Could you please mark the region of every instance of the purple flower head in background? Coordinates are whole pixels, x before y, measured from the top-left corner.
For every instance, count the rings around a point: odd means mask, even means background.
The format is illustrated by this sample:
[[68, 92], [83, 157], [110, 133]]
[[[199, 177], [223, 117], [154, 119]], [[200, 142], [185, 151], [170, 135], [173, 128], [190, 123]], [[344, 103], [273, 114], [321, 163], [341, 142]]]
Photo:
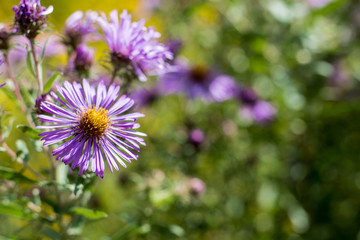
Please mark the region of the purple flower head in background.
[[30, 39], [34, 39], [38, 34], [41, 29], [46, 26], [47, 19], [47, 15], [53, 12], [53, 6], [49, 6], [48, 8], [41, 6], [40, 0], [21, 0], [18, 7], [14, 5], [13, 10], [15, 13], [15, 31], [18, 33], [23, 34]]
[[205, 139], [205, 135], [203, 131], [199, 129], [193, 129], [189, 132], [188, 141], [189, 143], [193, 145], [196, 149], [199, 149], [202, 144], [204, 143]]
[[95, 11], [88, 11], [84, 14], [85, 13], [81, 11], [77, 11], [68, 17], [65, 23], [65, 36], [64, 43], [70, 47], [75, 50], [77, 46], [84, 42], [87, 37], [92, 36], [96, 37], [97, 32], [97, 28], [95, 24], [99, 14]]
[[189, 180], [190, 192], [196, 196], [200, 196], [201, 195], [205, 192], [206, 188], [206, 186], [204, 182], [201, 179], [197, 178], [192, 178]]
[[179, 52], [182, 47], [183, 44], [181, 40], [177, 39], [170, 39], [166, 41], [165, 45], [173, 55], [175, 57]]
[[93, 65], [94, 57], [95, 52], [94, 49], [88, 47], [84, 44], [80, 44], [76, 49], [76, 56], [74, 62], [74, 67], [77, 71], [82, 72], [88, 72], [92, 65]]
[[260, 99], [256, 94], [253, 89], [249, 88], [242, 88], [238, 90], [238, 98], [242, 103], [243, 104], [239, 111], [239, 115], [249, 120], [253, 120], [261, 124], [266, 124], [274, 120], [277, 111], [276, 108], [269, 103]]
[[53, 155], [57, 156], [57, 160], [61, 160], [67, 165], [72, 163], [71, 168], [80, 167], [79, 171], [79, 175], [85, 172], [91, 164], [91, 171], [103, 178], [105, 169], [104, 162], [106, 160], [108, 164], [110, 171], [113, 172], [113, 166], [117, 171], [119, 169], [117, 162], [126, 167], [125, 161], [130, 162], [137, 159], [138, 155], [133, 152], [139, 152], [140, 148], [139, 144], [145, 145], [144, 140], [140, 138], [147, 135], [133, 130], [140, 127], [139, 123], [135, 123], [138, 117], [142, 117], [145, 115], [138, 113], [133, 113], [123, 114], [134, 105], [134, 101], [124, 95], [119, 98], [120, 87], [113, 84], [107, 90], [105, 85], [101, 81], [96, 89], [92, 86], [84, 79], [82, 84], [65, 82], [63, 87], [58, 87], [59, 96], [53, 92], [50, 93], [58, 104], [51, 103], [46, 101], [41, 103], [41, 109], [51, 115], [38, 115], [41, 121], [48, 122], [51, 124], [36, 127], [43, 129], [56, 129], [51, 131], [39, 134], [43, 137], [45, 146], [57, 143], [64, 140], [65, 142], [53, 150]]
[[138, 77], [140, 81], [147, 81], [145, 74], [152, 75], [159, 75], [167, 66], [166, 60], [171, 60], [173, 57], [171, 53], [164, 45], [160, 44], [157, 40], [161, 35], [155, 31], [153, 27], [146, 28], [144, 25], [146, 21], [132, 22], [131, 20], [131, 16], [125, 9], [120, 16], [120, 22], [117, 10], [114, 10], [110, 13], [109, 22], [108, 22], [105, 14], [98, 18], [98, 22], [102, 29], [105, 37], [105, 40], [111, 52], [111, 61], [117, 70], [118, 69], [130, 68], [131, 73]]
[[179, 63], [162, 76], [162, 84], [164, 94], [181, 93], [179, 92], [185, 93], [190, 99], [201, 98], [204, 102], [215, 101], [223, 101], [229, 98], [233, 97], [233, 93], [235, 90], [235, 81], [229, 76], [219, 74], [213, 70], [200, 65], [194, 66], [192, 67], [183, 63]]
[[135, 109], [140, 109], [153, 103], [159, 98], [160, 94], [159, 90], [157, 86], [153, 86], [155, 87], [147, 88], [149, 89], [144, 88], [135, 91], [130, 94], [130, 97], [135, 100]]

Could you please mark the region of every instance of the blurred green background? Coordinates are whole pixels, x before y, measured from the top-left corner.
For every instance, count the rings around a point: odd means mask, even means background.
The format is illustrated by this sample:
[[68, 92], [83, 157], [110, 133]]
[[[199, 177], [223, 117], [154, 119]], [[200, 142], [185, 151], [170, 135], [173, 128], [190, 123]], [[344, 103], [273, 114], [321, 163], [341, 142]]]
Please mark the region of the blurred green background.
[[[117, 1], [113, 0], [91, 1], [43, 1], [42, 6], [54, 5], [55, 11], [48, 17], [53, 29], [60, 31], [67, 17], [76, 10], [100, 10], [107, 13], [113, 9], [128, 9], [136, 20], [146, 18], [146, 26], [153, 25], [162, 33], [162, 41], [171, 38], [180, 39], [184, 44], [179, 54], [186, 56], [191, 63], [213, 66], [232, 76], [243, 86], [252, 86], [262, 98], [272, 103], [278, 110], [275, 121], [265, 126], [244, 120], [237, 114], [241, 105], [236, 101], [230, 100], [223, 103], [207, 104], [197, 101], [188, 104], [183, 97], [175, 96], [162, 97], [152, 105], [141, 110], [147, 116], [140, 120], [142, 132], [148, 133], [147, 146], [142, 149], [139, 159], [115, 174], [106, 173], [104, 178], [91, 186], [92, 195], [86, 196], [91, 208], [107, 212], [109, 218], [85, 222], [85, 226], [76, 226], [73, 231], [84, 227], [84, 232], [75, 239], [214, 239], [264, 240], [268, 239], [309, 240], [329, 240], [360, 239], [360, 123], [360, 37], [360, 2], [356, 0], [335, 0], [322, 7], [312, 7], [307, 1], [275, 0], [160, 0], [158, 6], [148, 6], [157, 1]], [[42, 225], [0, 215], [0, 235], [29, 239], [44, 237]], [[199, 150], [188, 142], [188, 119], [205, 133], [205, 141]], [[19, 1], [2, 1], [0, 11], [0, 22], [12, 22], [12, 7]], [[29, 165], [44, 171], [48, 166], [42, 154], [29, 147], [31, 152]], [[206, 184], [205, 193], [196, 194], [189, 184], [191, 178], [199, 178]], [[0, 97], [7, 111], [19, 117], [19, 108], [7, 104], [7, 98], [2, 91]], [[29, 190], [27, 185], [20, 185], [7, 194], [24, 194]], [[14, 127], [12, 131], [12, 139], [27, 138]], [[5, 166], [12, 164], [6, 154], [0, 152], [0, 158]], [[100, 45], [96, 56], [101, 58], [105, 55]], [[16, 146], [9, 140], [9, 146]]]

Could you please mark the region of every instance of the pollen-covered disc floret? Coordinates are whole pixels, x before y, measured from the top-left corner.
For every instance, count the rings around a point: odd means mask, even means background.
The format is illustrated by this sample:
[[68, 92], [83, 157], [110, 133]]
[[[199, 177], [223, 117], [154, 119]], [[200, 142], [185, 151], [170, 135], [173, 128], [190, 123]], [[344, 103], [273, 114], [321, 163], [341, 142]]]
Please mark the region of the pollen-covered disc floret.
[[61, 160], [66, 164], [71, 164], [72, 169], [80, 166], [79, 175], [86, 171], [90, 165], [91, 171], [103, 177], [105, 168], [104, 161], [107, 161], [110, 171], [113, 172], [113, 168], [119, 170], [118, 163], [126, 167], [125, 161], [130, 162], [137, 159], [138, 155], [133, 152], [140, 152], [140, 144], [145, 145], [144, 140], [141, 138], [147, 135], [134, 130], [141, 126], [136, 123], [137, 117], [143, 117], [144, 115], [140, 113], [131, 113], [125, 114], [134, 104], [133, 100], [125, 96], [118, 97], [119, 95], [120, 87], [113, 84], [107, 89], [102, 81], [96, 89], [92, 86], [84, 79], [82, 84], [65, 82], [64, 87], [58, 87], [59, 96], [55, 93], [51, 91], [51, 95], [58, 104], [46, 101], [41, 102], [40, 109], [49, 115], [38, 115], [41, 121], [48, 122], [51, 124], [36, 127], [43, 129], [56, 129], [40, 134], [45, 145], [50, 145], [65, 141], [53, 150], [53, 155], [57, 156], [57, 160]]
[[108, 111], [103, 108], [98, 108], [98, 110], [96, 106], [95, 107], [90, 109], [86, 109], [81, 113], [81, 117], [79, 122], [79, 126], [80, 128], [86, 136], [91, 137], [98, 136], [96, 137], [101, 137], [102, 134], [107, 130], [110, 120], [108, 116]]

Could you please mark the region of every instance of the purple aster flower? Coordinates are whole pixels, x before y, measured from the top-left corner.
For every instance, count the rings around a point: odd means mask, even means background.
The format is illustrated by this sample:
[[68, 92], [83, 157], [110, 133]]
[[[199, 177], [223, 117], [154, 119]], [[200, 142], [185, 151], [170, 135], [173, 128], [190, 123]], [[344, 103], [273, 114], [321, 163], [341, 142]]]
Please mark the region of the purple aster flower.
[[53, 6], [49, 6], [48, 8], [42, 7], [39, 0], [21, 0], [18, 7], [14, 5], [13, 10], [15, 13], [15, 29], [17, 33], [23, 34], [30, 39], [34, 39], [38, 34], [42, 27], [46, 27], [47, 15], [53, 12]]
[[94, 25], [98, 17], [98, 13], [94, 11], [88, 11], [84, 14], [85, 13], [81, 11], [77, 11], [68, 17], [65, 23], [65, 35], [64, 44], [71, 46], [75, 50], [77, 46], [85, 41], [87, 37], [93, 35], [96, 40], [97, 27]]
[[219, 74], [215, 71], [207, 68], [203, 66], [199, 65], [192, 67], [183, 63], [179, 63], [162, 76], [163, 88], [163, 92], [166, 94], [178, 93], [180, 92], [185, 93], [190, 99], [201, 98], [204, 102], [215, 101], [223, 101], [229, 98], [233, 97], [235, 89], [235, 81], [229, 76]]
[[253, 120], [261, 124], [266, 124], [274, 120], [277, 111], [276, 108], [269, 103], [260, 99], [259, 98], [256, 94], [253, 89], [249, 88], [248, 89], [242, 88], [240, 90], [239, 88], [238, 96], [239, 100], [241, 100], [243, 104], [239, 111], [239, 115], [249, 120]]
[[103, 30], [106, 42], [110, 49], [111, 53], [111, 61], [116, 70], [128, 70], [132, 74], [138, 77], [140, 81], [147, 81], [145, 74], [154, 75], [160, 74], [167, 66], [166, 61], [167, 59], [171, 60], [173, 56], [169, 50], [156, 40], [161, 36], [160, 33], [156, 32], [153, 27], [146, 28], [144, 25], [146, 21], [132, 22], [131, 20], [131, 16], [125, 9], [120, 16], [120, 22], [117, 10], [114, 10], [110, 13], [109, 22], [108, 22], [105, 14], [98, 18], [98, 22]]
[[41, 133], [42, 139], [45, 140], [44, 145], [50, 145], [65, 140], [64, 143], [53, 150], [53, 155], [57, 156], [56, 160], [62, 160], [66, 165], [72, 163], [71, 168], [80, 167], [79, 176], [86, 171], [91, 163], [91, 171], [103, 178], [105, 169], [104, 160], [107, 161], [110, 171], [113, 172], [113, 168], [119, 170], [117, 162], [126, 167], [125, 161], [130, 162], [138, 157], [133, 151], [139, 152], [140, 148], [139, 144], [145, 145], [144, 141], [141, 137], [147, 135], [133, 130], [140, 127], [139, 123], [135, 123], [138, 117], [143, 117], [144, 115], [140, 113], [131, 113], [125, 114], [123, 113], [133, 106], [134, 101], [124, 95], [118, 98], [120, 87], [113, 84], [107, 90], [104, 84], [100, 81], [97, 90], [84, 79], [82, 85], [75, 82], [72, 84], [66, 81], [63, 87], [58, 87], [59, 96], [53, 92], [49, 94], [59, 103], [58, 105], [46, 101], [42, 103], [40, 109], [53, 116], [45, 115], [38, 115], [41, 121], [49, 122], [51, 124], [36, 127], [43, 129], [56, 129], [48, 132]]
[[88, 47], [84, 44], [80, 44], [76, 49], [76, 56], [74, 62], [74, 67], [77, 71], [82, 72], [88, 72], [91, 67], [93, 64], [94, 56], [95, 52], [94, 49]]

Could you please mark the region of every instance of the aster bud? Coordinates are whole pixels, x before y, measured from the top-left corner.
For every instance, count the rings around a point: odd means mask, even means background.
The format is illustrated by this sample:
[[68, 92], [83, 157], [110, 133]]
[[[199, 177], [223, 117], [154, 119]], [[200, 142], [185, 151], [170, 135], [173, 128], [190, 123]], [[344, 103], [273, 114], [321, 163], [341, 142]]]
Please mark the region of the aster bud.
[[74, 68], [80, 73], [84, 73], [86, 74], [90, 69], [93, 64], [94, 56], [94, 51], [93, 49], [88, 47], [84, 44], [80, 44], [76, 49], [76, 56], [74, 62]]

